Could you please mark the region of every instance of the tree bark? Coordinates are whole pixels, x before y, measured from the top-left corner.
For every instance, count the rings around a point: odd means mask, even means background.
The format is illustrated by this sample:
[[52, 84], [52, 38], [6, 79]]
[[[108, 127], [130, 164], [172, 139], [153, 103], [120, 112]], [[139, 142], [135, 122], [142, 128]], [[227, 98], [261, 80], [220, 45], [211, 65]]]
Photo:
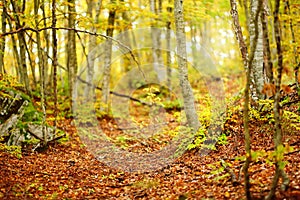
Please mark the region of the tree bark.
[[[6, 41], [5, 37], [2, 37], [0, 42], [0, 74], [5, 73], [4, 62], [4, 57], [5, 51]], [[2, 33], [5, 33], [6, 31], [6, 14], [7, 16], [6, 0], [2, 0], [3, 8], [1, 17]]]
[[[87, 72], [86, 81], [92, 84], [93, 77], [94, 73], [94, 69], [95, 53], [94, 48], [96, 47], [97, 43], [96, 37], [91, 35], [89, 35], [89, 41], [88, 48], [89, 50], [87, 58]], [[90, 1], [87, 1], [88, 7], [87, 12], [90, 18], [93, 19], [94, 25], [91, 29], [91, 32], [96, 32], [99, 23], [99, 19], [100, 11], [102, 3], [102, 0], [98, 0], [97, 5], [94, 4], [96, 3], [92, 0], [88, 0]], [[86, 98], [89, 98], [89, 95], [92, 89], [91, 85], [86, 85], [86, 87], [84, 93]], [[95, 15], [94, 17], [93, 15], [93, 9], [94, 7], [96, 12]]]
[[268, 16], [269, 14], [267, 0], [263, 0], [263, 11], [261, 15], [262, 27], [263, 36], [264, 58], [264, 71], [265, 83], [269, 83], [272, 84], [274, 83], [273, 72], [273, 66], [271, 54], [270, 44], [268, 26]]
[[[122, 13], [122, 17], [123, 25], [121, 37], [120, 39], [123, 44], [130, 48], [131, 48], [132, 44], [131, 44], [132, 42], [130, 38], [130, 33], [129, 31], [131, 26], [132, 26], [129, 15], [128, 15], [127, 11], [123, 11]], [[126, 54], [122, 56], [122, 66], [124, 70], [125, 73], [129, 71], [131, 68], [131, 61]], [[120, 3], [121, 1], [124, 5], [125, 1], [124, 0], [120, 0]], [[132, 34], [134, 34], [133, 32]]]
[[293, 47], [294, 57], [294, 69], [295, 81], [298, 88], [299, 88], [299, 84], [300, 80], [299, 71], [300, 64], [296, 45], [296, 41], [294, 28], [293, 23], [293, 16], [292, 18], [290, 9], [289, 0], [286, 0], [288, 1], [285, 1], [286, 6], [288, 10], [288, 15], [290, 16], [289, 25], [292, 38]]
[[188, 80], [187, 59], [186, 46], [185, 29], [183, 17], [183, 1], [181, 0], [175, 0], [174, 3], [174, 10], [176, 29], [177, 52], [177, 57], [178, 63], [180, 84], [182, 92], [184, 102], [184, 106], [185, 112], [189, 126], [194, 130], [192, 131], [197, 131], [200, 127], [201, 126], [196, 111], [194, 103], [194, 96], [192, 90], [192, 89]]
[[[50, 38], [48, 32], [48, 30], [44, 30], [43, 33], [44, 40], [46, 43], [46, 47], [45, 51], [43, 48], [44, 54], [43, 53], [44, 57], [45, 77], [45, 83], [46, 87], [47, 85], [51, 86], [52, 84], [53, 68], [51, 68], [50, 76], [49, 74], [48, 76], [49, 66], [48, 59], [47, 55], [49, 55], [50, 43]], [[40, 4], [40, 9], [42, 10], [43, 22], [44, 27], [47, 27], [47, 17], [45, 9], [45, 0], [42, 0]], [[53, 11], [53, 6], [51, 10]]]
[[[172, 90], [171, 85], [171, 71], [172, 73], [171, 66], [171, 62], [172, 64], [171, 57], [171, 20], [168, 20], [166, 24], [167, 31], [166, 32], [166, 40], [167, 50], [166, 54], [167, 60], [166, 58], [167, 74], [167, 86], [170, 91]], [[168, 1], [169, 5], [167, 8], [167, 12], [171, 14], [173, 11], [173, 10], [170, 4], [171, 4], [171, 0]]]
[[[284, 152], [279, 152], [281, 146], [282, 148], [282, 131], [281, 127], [280, 104], [280, 89], [282, 76], [283, 64], [283, 58], [281, 46], [280, 26], [279, 23], [279, 14], [280, 0], [276, 0], [275, 2], [274, 19], [274, 27], [276, 43], [277, 51], [278, 66], [277, 69], [277, 76], [275, 80], [275, 86], [274, 109], [275, 131], [274, 137], [274, 141], [276, 154], [280, 154]], [[274, 197], [280, 176], [284, 177], [283, 178], [283, 185], [282, 185], [284, 190], [286, 189], [289, 183], [289, 180], [283, 169], [281, 165], [283, 161], [282, 159], [283, 155], [281, 156], [276, 156], [275, 160], [275, 164], [276, 168], [271, 187], [269, 194], [267, 195], [265, 199], [269, 200], [274, 199]]]
[[[161, 31], [158, 27], [158, 23], [157, 19], [154, 19], [151, 26], [151, 31], [152, 47], [152, 51], [153, 67], [157, 74], [158, 80], [163, 80], [164, 78], [164, 73], [161, 69], [160, 71], [160, 64], [162, 64], [163, 63], [161, 53]], [[157, 8], [157, 0], [150, 0], [150, 11], [158, 17], [160, 17], [159, 16], [161, 12], [161, 0], [159, 0], [159, 5]]]
[[[56, 0], [52, 0], [52, 28], [53, 26], [52, 33], [52, 45], [53, 55], [52, 59], [53, 59], [52, 63], [53, 75], [53, 86], [54, 104], [54, 119], [55, 117], [54, 124], [54, 135], [56, 131], [57, 122], [57, 118], [58, 110], [57, 106], [58, 102], [57, 95], [57, 68], [58, 64], [57, 51], [57, 38], [56, 29], [55, 29], [57, 21], [56, 16]], [[46, 35], [45, 36], [46, 38]]]
[[[40, 76], [40, 83], [41, 101], [41, 106], [43, 114], [42, 124], [42, 129], [43, 141], [42, 146], [45, 147], [47, 146], [47, 142], [46, 127], [46, 117], [45, 98], [45, 73], [44, 58], [41, 46], [41, 41], [40, 32], [36, 32], [37, 49], [38, 53], [38, 61]], [[35, 24], [37, 27], [39, 22], [38, 19], [38, 10], [40, 6], [39, 4], [39, 0], [34, 0], [34, 8], [35, 20]]]
[[[19, 47], [20, 65], [21, 63], [20, 70], [20, 75], [21, 81], [25, 86], [26, 93], [30, 95], [31, 91], [30, 89], [29, 80], [27, 72], [26, 55], [26, 44], [24, 31], [21, 31], [17, 33], [18, 37]], [[23, 13], [25, 9], [25, 6], [26, 2], [24, 1], [21, 9], [21, 4], [20, 6], [16, 5], [16, 3], [15, 1], [11, 1], [12, 8], [13, 8], [16, 25], [16, 29], [20, 29], [21, 28], [25, 25], [24, 22], [21, 26], [21, 22], [18, 13]]]
[[[256, 100], [261, 99], [263, 98], [262, 91], [264, 84], [263, 61], [264, 63], [263, 47], [262, 26], [261, 21], [255, 22], [255, 18], [256, 14], [258, 11], [258, 1], [256, 0], [251, 0], [250, 5], [250, 22], [249, 27], [250, 43], [251, 49], [252, 47], [254, 42], [255, 34], [255, 23], [258, 23], [258, 37], [256, 50], [254, 55], [252, 75], [253, 84], [251, 88], [252, 97]], [[261, 11], [259, 11], [259, 15], [261, 15]]]
[[[15, 66], [16, 66], [16, 75], [19, 79], [21, 83], [20, 73], [21, 75], [21, 63], [19, 53], [17, 46], [17, 44], [16, 39], [14, 34], [12, 34], [11, 37], [13, 48], [13, 54], [15, 58], [15, 59], [17, 62]], [[12, 21], [9, 16], [8, 18], [7, 18], [10, 29], [10, 31], [13, 31], [13, 28]]]
[[[101, 110], [106, 111], [108, 114], [109, 109], [108, 105], [110, 86], [110, 79], [111, 65], [112, 45], [112, 40], [108, 38], [106, 41], [105, 46], [106, 44], [106, 50], [104, 63], [105, 61], [104, 68], [105, 66], [104, 70], [102, 86], [102, 101], [106, 106], [106, 108], [101, 108]], [[113, 35], [115, 19], [116, 12], [114, 7], [109, 12], [108, 22], [108, 26], [106, 31], [106, 35], [110, 37], [114, 36]], [[115, 0], [111, 0], [111, 4], [115, 4]]]
[[[74, 87], [78, 68], [77, 61], [76, 41], [75, 31], [73, 30], [69, 30], [68, 33], [67, 53], [67, 63], [68, 75], [69, 91], [70, 103], [70, 107], [72, 110], [73, 102], [73, 95], [74, 97], [73, 91], [74, 93], [73, 87]], [[75, 29], [75, 23], [76, 13], [75, 4], [75, 0], [68, 0], [68, 27], [71, 28]]]
[[245, 69], [247, 69], [245, 94], [244, 111], [243, 115], [245, 140], [246, 159], [245, 163], [243, 167], [244, 173], [244, 179], [245, 195], [248, 200], [252, 199], [250, 188], [251, 187], [250, 182], [250, 176], [248, 171], [251, 160], [251, 140], [249, 128], [249, 108], [250, 96], [251, 74], [254, 60], [259, 36], [259, 23], [258, 25], [259, 15], [262, 4], [262, 0], [257, 2], [257, 9], [255, 14], [252, 20], [253, 20], [254, 29], [251, 48], [250, 51], [250, 55], [248, 59], [247, 48], [244, 40], [241, 27], [239, 23], [239, 18], [237, 9], [237, 5], [235, 0], [230, 0], [231, 8], [231, 13], [233, 21], [236, 37], [238, 41], [244, 64]]

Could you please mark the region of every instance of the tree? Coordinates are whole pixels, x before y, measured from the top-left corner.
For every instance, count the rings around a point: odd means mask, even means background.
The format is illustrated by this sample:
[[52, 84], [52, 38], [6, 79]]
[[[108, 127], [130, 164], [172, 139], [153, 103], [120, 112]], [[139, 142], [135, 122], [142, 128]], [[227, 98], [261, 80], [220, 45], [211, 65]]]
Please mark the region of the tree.
[[[85, 91], [85, 95], [88, 99], [92, 88], [92, 86], [91, 86], [93, 78], [94, 72], [95, 52], [94, 48], [96, 47], [97, 43], [96, 37], [92, 35], [89, 35], [89, 42], [88, 46], [89, 52], [87, 56], [87, 72], [86, 81], [91, 84], [88, 84], [86, 86]], [[102, 4], [102, 0], [98, 0], [97, 4], [92, 0], [90, 0], [86, 2], [88, 5], [87, 12], [91, 20], [93, 20], [93, 25], [90, 30], [92, 32], [96, 32], [97, 30], [96, 26], [97, 27], [99, 23], [99, 17], [101, 9]], [[95, 7], [95, 14], [93, 17], [93, 10]]]
[[[171, 91], [171, 71], [171, 52], [169, 51], [167, 51], [166, 59], [167, 73], [167, 86]], [[167, 20], [166, 25], [167, 30], [166, 33], [166, 42], [167, 50], [170, 50], [171, 48], [171, 19]], [[171, 6], [171, 0], [169, 0], [167, 10], [168, 14], [171, 14], [173, 12], [173, 8]]]
[[274, 83], [273, 72], [273, 66], [271, 53], [270, 44], [269, 33], [268, 22], [269, 11], [268, 6], [268, 2], [267, 0], [263, 0], [263, 8], [262, 6], [263, 11], [261, 14], [262, 29], [263, 39], [263, 50], [265, 59], [264, 60], [264, 71], [265, 83], [272, 84]]
[[[41, 45], [41, 41], [40, 32], [36, 32], [37, 47], [38, 55], [38, 61], [40, 76], [40, 84], [41, 102], [41, 106], [43, 113], [42, 127], [43, 141], [43, 147], [46, 147], [47, 145], [47, 137], [45, 124], [46, 120], [46, 116], [45, 99], [45, 73], [44, 58]], [[39, 0], [34, 0], [34, 13], [36, 17], [35, 18], [35, 24], [38, 28], [38, 11], [40, 6], [39, 4]]]
[[259, 1], [255, 0], [251, 0], [250, 3], [250, 21], [249, 25], [250, 45], [251, 49], [253, 49], [255, 34], [255, 23], [257, 23], [258, 31], [257, 45], [255, 49], [253, 61], [252, 80], [252, 85], [251, 92], [254, 99], [263, 99], [262, 90], [264, 85], [263, 62], [264, 61], [263, 44], [262, 24], [260, 18], [256, 19], [256, 15], [262, 16], [261, 15], [261, 9], [258, 8], [262, 7], [259, 5]]
[[194, 103], [194, 97], [192, 89], [188, 80], [187, 61], [186, 45], [185, 30], [184, 22], [183, 17], [183, 1], [181, 0], [175, 0], [174, 3], [174, 10], [176, 30], [177, 53], [177, 60], [178, 64], [179, 72], [180, 85], [183, 97], [184, 105], [185, 112], [189, 126], [194, 130], [192, 131], [197, 131], [200, 127], [201, 126], [196, 111]]
[[[257, 10], [254, 18], [251, 18], [250, 24], [253, 23], [254, 27], [254, 31], [252, 41], [250, 47], [250, 55], [248, 60], [247, 51], [247, 47], [244, 41], [243, 36], [239, 22], [237, 8], [235, 1], [231, 0], [232, 11], [231, 12], [235, 29], [236, 37], [238, 41], [245, 66], [247, 70], [247, 82], [245, 91], [244, 114], [245, 145], [246, 151], [246, 161], [244, 166], [245, 182], [245, 191], [247, 199], [251, 199], [249, 175], [248, 168], [251, 161], [251, 153], [249, 127], [249, 97], [250, 81], [255, 77], [251, 78], [251, 72], [258, 60], [256, 53], [260, 43], [260, 26], [259, 19], [260, 11], [262, 8], [266, 12], [266, 8], [265, 2], [259, 1], [257, 3]], [[274, 135], [276, 168], [270, 191], [266, 198], [267, 199], [273, 199], [280, 176], [283, 178], [282, 189], [286, 190], [289, 184], [289, 179], [283, 169], [283, 154], [284, 154], [282, 142], [282, 138], [280, 108], [280, 91], [283, 67], [283, 54], [281, 46], [281, 41], [279, 21], [279, 10], [280, 0], [275, 1], [274, 21], [277, 56], [278, 58], [277, 76], [275, 80], [274, 114], [275, 126], [275, 133]], [[265, 65], [271, 69], [274, 64], [271, 60], [267, 24], [266, 13], [264, 13], [261, 17], [263, 32], [266, 56]], [[273, 81], [273, 72], [269, 71], [267, 75], [269, 81]]]
[[[4, 63], [4, 57], [5, 51], [6, 39], [4, 36], [2, 39], [1, 37], [0, 46], [0, 74], [4, 73], [5, 72]], [[2, 29], [2, 33], [5, 33], [6, 31], [6, 17], [7, 13], [6, 8], [6, 0], [2, 0], [3, 8], [1, 16], [1, 23]]]
[[245, 163], [243, 167], [244, 173], [244, 179], [245, 195], [248, 200], [252, 199], [250, 191], [250, 176], [248, 170], [250, 165], [251, 159], [251, 141], [249, 127], [249, 108], [250, 96], [251, 76], [252, 70], [254, 66], [253, 63], [255, 60], [255, 55], [257, 52], [256, 50], [259, 37], [259, 24], [258, 22], [259, 18], [260, 10], [262, 6], [262, 1], [258, 1], [257, 6], [258, 6], [253, 18], [252, 17], [253, 27], [253, 33], [252, 44], [250, 47], [250, 55], [248, 58], [248, 52], [247, 47], [244, 40], [241, 27], [239, 21], [239, 17], [235, 0], [231, 0], [231, 15], [232, 15], [235, 32], [240, 48], [241, 53], [243, 60], [245, 69], [247, 70], [246, 77], [245, 99], [243, 112], [244, 120], [245, 147], [246, 155], [246, 159]]
[[280, 91], [282, 75], [283, 67], [283, 59], [281, 43], [280, 29], [279, 20], [279, 14], [280, 0], [276, 0], [275, 2], [274, 19], [274, 24], [276, 44], [278, 64], [277, 71], [277, 76], [275, 80], [275, 86], [274, 109], [275, 131], [274, 137], [275, 151], [276, 152], [275, 163], [276, 168], [271, 187], [270, 191], [266, 198], [268, 200], [270, 200], [274, 198], [275, 193], [278, 182], [280, 177], [282, 177], [283, 178], [282, 189], [286, 190], [289, 184], [289, 179], [285, 173], [284, 171], [283, 158], [284, 152], [281, 150], [283, 149], [282, 140], [281, 117], [280, 114]]
[[68, 26], [71, 30], [68, 30], [68, 34], [67, 51], [67, 64], [68, 76], [69, 90], [70, 104], [70, 108], [72, 108], [72, 98], [74, 94], [73, 93], [73, 86], [74, 88], [77, 72], [78, 67], [77, 62], [77, 55], [75, 30], [71, 29], [75, 29], [76, 12], [75, 5], [75, 0], [68, 0]]
[[150, 0], [150, 10], [156, 17], [153, 21], [151, 26], [151, 30], [152, 48], [152, 52], [153, 66], [155, 71], [156, 71], [158, 79], [161, 80], [163, 79], [163, 75], [161, 70], [160, 69], [160, 64], [162, 64], [163, 60], [162, 61], [161, 44], [161, 30], [157, 28], [158, 24], [158, 19], [162, 11], [162, 0]]
[[[19, 31], [17, 34], [18, 38], [19, 48], [19, 52], [17, 53], [19, 56], [19, 70], [21, 82], [24, 83], [26, 91], [29, 95], [31, 93], [31, 89], [30, 88], [28, 74], [27, 70], [26, 57], [26, 50], [28, 49], [26, 43], [25, 36], [25, 32], [23, 31]], [[21, 22], [21, 20], [19, 14], [20, 13], [24, 13], [25, 11], [26, 2], [24, 1], [22, 4], [14, 1], [11, 1], [11, 3], [13, 10], [14, 14], [14, 18], [16, 25], [16, 29], [21, 29], [24, 27], [25, 23]], [[18, 51], [17, 49], [14, 50]]]
[[57, 68], [58, 64], [57, 51], [57, 33], [55, 28], [56, 28], [57, 19], [56, 18], [56, 0], [52, 0], [52, 37], [52, 41], [53, 57], [52, 55], [53, 60], [52, 64], [53, 74], [53, 86], [54, 104], [54, 119], [55, 117], [54, 124], [54, 134], [56, 130], [58, 109], [57, 106], [58, 101], [57, 94]]
[[[110, 91], [110, 81], [111, 65], [112, 45], [112, 40], [110, 39], [113, 35], [116, 12], [116, 8], [112, 7], [109, 12], [108, 21], [108, 26], [106, 30], [106, 34], [108, 37], [106, 40], [105, 45], [106, 45], [105, 49], [106, 49], [104, 61], [104, 69], [102, 85], [102, 102], [108, 107], [104, 108], [100, 108], [104, 111], [108, 112], [109, 109], [108, 104], [109, 97]], [[113, 6], [116, 3], [115, 0], [111, 0], [110, 2]]]
[[[130, 36], [130, 30], [132, 26], [132, 23], [129, 15], [127, 10], [125, 10], [122, 12], [121, 19], [122, 17], [120, 28], [122, 30], [122, 34], [120, 34], [121, 36], [119, 40], [126, 46], [130, 48], [132, 47], [131, 43], [135, 41], [131, 41]], [[123, 67], [125, 72], [127, 72], [130, 70], [130, 66], [131, 62], [127, 55], [126, 54], [122, 56], [122, 67]], [[123, 0], [121, 0], [121, 2], [124, 7], [126, 2]], [[131, 36], [134, 37], [134, 35]]]

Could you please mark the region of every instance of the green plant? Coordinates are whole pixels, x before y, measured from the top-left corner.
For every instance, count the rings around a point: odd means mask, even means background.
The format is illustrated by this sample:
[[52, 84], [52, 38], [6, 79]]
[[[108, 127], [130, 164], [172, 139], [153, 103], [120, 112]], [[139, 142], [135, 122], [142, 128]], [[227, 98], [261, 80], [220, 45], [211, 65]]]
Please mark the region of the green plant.
[[195, 139], [194, 139], [193, 143], [189, 144], [188, 147], [189, 150], [196, 148], [200, 148], [203, 144], [206, 139], [206, 129], [202, 128], [200, 128], [195, 135]]
[[158, 186], [159, 185], [159, 181], [157, 180], [152, 180], [144, 179], [140, 181], [139, 181], [135, 183], [134, 183], [132, 187], [144, 189], [154, 188]]
[[21, 157], [22, 159], [22, 155], [21, 146], [9, 146], [5, 144], [0, 143], [0, 151], [4, 151], [9, 153], [14, 156], [20, 159]]
[[226, 134], [221, 134], [218, 138], [218, 144], [223, 145], [228, 144], [227, 138]]

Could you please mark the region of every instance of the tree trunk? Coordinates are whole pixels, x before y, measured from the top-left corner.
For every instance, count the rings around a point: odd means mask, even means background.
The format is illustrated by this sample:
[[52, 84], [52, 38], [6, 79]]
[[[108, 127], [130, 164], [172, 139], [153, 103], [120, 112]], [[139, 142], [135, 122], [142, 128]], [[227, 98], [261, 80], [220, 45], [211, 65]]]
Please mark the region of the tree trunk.
[[[43, 142], [42, 146], [45, 147], [47, 146], [46, 124], [46, 117], [45, 98], [45, 75], [44, 58], [42, 50], [41, 43], [40, 32], [36, 32], [37, 49], [38, 53], [38, 61], [40, 76], [40, 83], [41, 101], [41, 106], [43, 114], [42, 124], [42, 128]], [[39, 0], [34, 0], [34, 8], [35, 20], [35, 24], [37, 27], [39, 22], [38, 15], [38, 10], [40, 5], [39, 4]]]
[[[256, 23], [258, 23], [258, 37], [256, 50], [254, 54], [252, 76], [253, 84], [251, 90], [252, 96], [255, 100], [263, 98], [262, 91], [264, 84], [263, 62], [264, 62], [263, 48], [262, 25], [260, 20]], [[251, 48], [253, 48], [253, 46], [255, 35], [255, 17], [258, 10], [258, 1], [256, 0], [251, 0], [250, 5], [250, 22], [249, 26], [250, 44]], [[261, 13], [258, 14], [261, 15]]]
[[[274, 140], [276, 155], [281, 154], [283, 154], [282, 150], [279, 149], [283, 147], [282, 142], [281, 118], [280, 113], [280, 89], [282, 76], [283, 64], [283, 58], [281, 46], [280, 26], [279, 23], [279, 14], [280, 0], [276, 0], [275, 2], [274, 19], [274, 26], [276, 43], [278, 60], [277, 74], [277, 78], [275, 80], [275, 86], [274, 109], [275, 130], [274, 139]], [[283, 183], [282, 188], [285, 190], [289, 184], [289, 180], [282, 167], [283, 159], [283, 155], [279, 155], [281, 156], [276, 156], [275, 164], [276, 168], [272, 183], [271, 188], [269, 193], [265, 199], [269, 200], [274, 199], [274, 197], [276, 189], [280, 176], [284, 177], [283, 178]]]
[[[167, 31], [166, 32], [166, 40], [167, 50], [166, 54], [167, 58], [166, 60], [167, 72], [167, 86], [171, 92], [172, 89], [171, 86], [171, 74], [172, 70], [171, 65], [172, 61], [171, 60], [171, 20], [168, 20], [166, 24]], [[171, 0], [168, 1], [169, 5], [167, 8], [167, 12], [171, 14], [173, 11], [173, 10], [170, 4], [171, 4]]]
[[[47, 86], [49, 85], [50, 87], [52, 83], [53, 73], [53, 68], [51, 68], [51, 71], [49, 76], [48, 73], [49, 69], [48, 58], [50, 46], [50, 38], [48, 32], [48, 30], [44, 30], [43, 33], [44, 41], [46, 42], [46, 46], [45, 50], [43, 55], [44, 55], [44, 59], [45, 75], [45, 85]], [[43, 22], [44, 27], [47, 27], [47, 19], [48, 19], [46, 15], [45, 6], [45, 0], [42, 0], [40, 4], [40, 9], [42, 10]], [[53, 6], [51, 10], [53, 11]]]
[[57, 97], [57, 68], [58, 64], [57, 51], [57, 42], [56, 25], [57, 20], [56, 17], [56, 0], [52, 0], [52, 40], [52, 45], [53, 55], [52, 59], [53, 59], [52, 63], [53, 75], [53, 86], [54, 104], [54, 119], [55, 117], [54, 124], [54, 134], [56, 133], [57, 119], [58, 110], [57, 105], [58, 102]]
[[[5, 73], [4, 63], [4, 59], [5, 49], [6, 41], [5, 37], [2, 37], [0, 42], [0, 74]], [[3, 8], [1, 17], [2, 33], [6, 33], [6, 17], [7, 13], [6, 4], [6, 0], [2, 0]]]
[[[161, 68], [160, 65], [161, 64], [163, 63], [161, 53], [161, 31], [158, 27], [157, 19], [153, 19], [155, 20], [152, 22], [151, 30], [152, 48], [152, 53], [153, 65], [155, 72], [156, 70], [157, 76], [159, 81], [162, 81], [164, 78], [165, 73], [159, 68]], [[150, 11], [158, 16], [160, 15], [161, 11], [161, 6], [160, 8], [161, 2], [161, 0], [159, 0], [159, 5], [157, 9], [157, 1], [155, 0], [150, 0]]]
[[245, 195], [248, 200], [252, 199], [250, 191], [250, 176], [248, 170], [249, 166], [251, 162], [251, 139], [249, 129], [249, 108], [250, 96], [251, 74], [255, 57], [256, 50], [259, 37], [259, 22], [258, 24], [260, 9], [261, 11], [262, 2], [260, 1], [257, 2], [257, 8], [256, 13], [251, 13], [254, 15], [252, 19], [253, 23], [253, 35], [252, 42], [249, 59], [248, 60], [247, 48], [243, 36], [241, 27], [239, 23], [239, 19], [238, 14], [236, 0], [231, 0], [231, 15], [232, 15], [235, 32], [240, 48], [240, 49], [244, 63], [244, 66], [247, 70], [247, 76], [245, 92], [244, 113], [244, 123], [245, 143], [246, 159], [245, 163], [243, 167], [244, 173], [244, 179]]
[[[31, 91], [30, 89], [29, 80], [27, 72], [26, 55], [26, 46], [25, 35], [24, 31], [17, 32], [19, 44], [19, 48], [20, 64], [21, 64], [20, 69], [20, 75], [21, 81], [25, 86], [26, 93], [30, 95]], [[11, 1], [11, 3], [15, 16], [16, 25], [16, 29], [20, 29], [25, 25], [24, 22], [21, 26], [21, 23], [18, 13], [24, 13], [25, 7], [25, 1], [24, 1], [21, 9], [21, 5], [19, 6], [17, 6], [15, 1]]]
[[[127, 11], [123, 11], [125, 12], [122, 12], [122, 16], [123, 26], [122, 32], [120, 40], [123, 44], [131, 49], [131, 45], [130, 34], [129, 36], [130, 32], [129, 31], [131, 26], [132, 26], [129, 15], [128, 15]], [[124, 54], [126, 55], [122, 55], [122, 66], [124, 70], [125, 73], [129, 71], [131, 68], [131, 61], [129, 57], [128, 59], [128, 55]], [[120, 0], [120, 2], [125, 3], [124, 0]]]
[[[87, 84], [84, 93], [86, 98], [89, 98], [89, 95], [92, 89], [92, 83], [94, 73], [94, 69], [95, 53], [94, 48], [96, 47], [97, 43], [96, 37], [92, 35], [89, 35], [89, 44], [88, 48], [89, 50], [87, 58], [87, 74], [86, 81], [91, 84]], [[96, 32], [97, 30], [96, 26], [97, 27], [99, 23], [99, 19], [100, 11], [102, 3], [102, 0], [99, 0], [96, 6], [93, 0], [89, 0], [87, 3], [88, 3], [88, 7], [87, 12], [90, 18], [93, 19], [94, 17], [94, 25], [91, 29], [91, 32]], [[93, 16], [93, 8], [97, 9], [96, 10], [95, 16]]]
[[292, 38], [293, 47], [294, 57], [294, 69], [295, 81], [298, 88], [299, 88], [299, 84], [300, 80], [299, 71], [300, 64], [297, 49], [297, 45], [296, 41], [294, 28], [293, 25], [293, 16], [292, 18], [290, 8], [289, 1], [290, 0], [286, 0], [288, 1], [285, 1], [286, 6], [288, 10], [288, 15], [290, 16], [289, 25]]
[[[73, 91], [74, 93], [73, 88], [75, 84], [75, 81], [77, 73], [78, 66], [77, 65], [76, 41], [75, 32], [74, 30], [69, 30], [68, 33], [67, 53], [67, 61], [68, 77], [69, 89], [70, 103], [70, 107], [72, 110], [73, 102], [73, 95], [74, 97]], [[75, 0], [68, 0], [68, 27], [72, 29], [75, 29], [75, 21], [76, 13], [75, 4]]]
[[267, 0], [263, 0], [263, 11], [261, 15], [262, 26], [263, 36], [264, 57], [264, 77], [266, 78], [265, 82], [273, 84], [274, 83], [273, 76], [273, 65], [271, 55], [270, 43], [269, 38], [268, 32], [269, 34], [268, 27], [268, 7]]
[[[14, 34], [12, 34], [11, 37], [12, 42], [13, 46], [13, 54], [15, 58], [16, 62], [17, 60], [16, 69], [16, 75], [19, 79], [20, 83], [21, 81], [21, 76], [20, 78], [21, 71], [20, 73], [21, 67], [21, 63], [19, 53], [17, 46], [17, 44], [16, 39]], [[13, 30], [12, 20], [9, 18], [7, 18], [10, 29], [10, 31], [14, 31]]]
[[185, 112], [189, 126], [194, 130], [192, 131], [197, 131], [200, 127], [201, 126], [196, 111], [194, 103], [194, 97], [192, 89], [188, 80], [187, 59], [186, 46], [185, 29], [183, 17], [183, 1], [181, 0], [175, 0], [174, 3], [174, 10], [176, 29], [177, 52], [177, 57], [178, 63], [180, 84], [182, 92], [184, 102], [184, 106]]
[[[111, 65], [112, 45], [112, 40], [108, 38], [106, 41], [105, 46], [106, 44], [106, 50], [104, 63], [105, 61], [104, 67], [105, 67], [103, 76], [102, 89], [102, 102], [105, 104], [106, 108], [101, 108], [101, 110], [106, 111], [108, 114], [109, 109], [108, 104], [110, 88], [110, 79]], [[106, 31], [106, 35], [110, 37], [114, 36], [113, 35], [115, 19], [116, 12], [114, 7], [109, 12], [108, 23], [108, 27]], [[115, 4], [115, 0], [111, 0], [111, 4]]]

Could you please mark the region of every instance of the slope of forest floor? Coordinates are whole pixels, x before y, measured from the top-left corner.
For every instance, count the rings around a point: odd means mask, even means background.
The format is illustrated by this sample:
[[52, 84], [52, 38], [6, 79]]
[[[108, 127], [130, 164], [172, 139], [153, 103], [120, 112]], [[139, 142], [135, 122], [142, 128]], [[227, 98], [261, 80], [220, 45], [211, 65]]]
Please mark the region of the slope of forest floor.
[[[197, 150], [188, 151], [173, 163], [156, 172], [142, 173], [126, 173], [106, 166], [98, 161], [89, 153], [81, 142], [70, 120], [60, 121], [59, 127], [65, 130], [70, 136], [70, 140], [63, 143], [52, 143], [46, 151], [39, 153], [25, 150], [20, 158], [0, 150], [0, 199], [187, 199], [244, 199], [242, 170], [243, 161], [235, 159], [244, 155], [243, 123], [241, 114], [235, 113], [226, 121], [225, 128], [231, 133], [227, 135], [228, 143], [216, 146], [216, 150], [210, 151], [207, 155], [203, 155]], [[292, 151], [286, 154], [285, 158], [288, 163], [285, 169], [291, 181], [289, 189], [282, 193], [278, 187], [276, 195], [278, 199], [300, 199], [300, 134], [296, 132], [285, 136], [285, 143], [293, 147]], [[274, 172], [274, 166], [259, 159], [250, 166], [252, 193], [256, 199], [260, 199], [268, 193]], [[251, 121], [250, 127], [252, 138], [252, 147], [254, 151], [268, 152], [273, 150], [272, 134], [273, 130], [272, 125]], [[226, 163], [225, 171], [220, 170], [222, 163]], [[106, 121], [106, 125], [114, 123], [111, 121]]]
[[[204, 155], [202, 150], [196, 149], [187, 151], [172, 163], [156, 171], [144, 173], [125, 172], [109, 167], [98, 160], [89, 152], [81, 140], [71, 119], [61, 118], [58, 122], [58, 128], [66, 132], [68, 137], [58, 141], [51, 142], [47, 150], [39, 152], [32, 151], [30, 146], [23, 148], [22, 154], [12, 154], [0, 147], [0, 199], [181, 199], [244, 199], [244, 193], [242, 168], [245, 154], [244, 147], [243, 115], [241, 107], [243, 99], [239, 99], [229, 108], [223, 131], [226, 135], [227, 141], [222, 144], [217, 144], [214, 150], [210, 150]], [[272, 121], [272, 107], [269, 101], [258, 111], [250, 109], [250, 121], [251, 145], [253, 152], [253, 161], [250, 166], [251, 189], [254, 199], [262, 199], [269, 191], [275, 169], [272, 163], [272, 153], [274, 149], [273, 137], [274, 129]], [[286, 166], [285, 171], [290, 179], [290, 185], [287, 191], [281, 191], [279, 184], [276, 194], [276, 199], [300, 199], [300, 155], [299, 110], [299, 97], [295, 91], [288, 95], [283, 94], [284, 100], [287, 96], [289, 101], [285, 102], [282, 126], [284, 137], [284, 145], [289, 148], [285, 155]], [[147, 141], [147, 148], [135, 141], [127, 150], [136, 152], [155, 151], [159, 149], [168, 142], [170, 136], [165, 135], [159, 138], [160, 142], [153, 140]], [[100, 124], [103, 130], [109, 137], [115, 138], [123, 132], [116, 128], [116, 122], [109, 118], [100, 119]], [[168, 119], [170, 128], [178, 126], [170, 114]]]

